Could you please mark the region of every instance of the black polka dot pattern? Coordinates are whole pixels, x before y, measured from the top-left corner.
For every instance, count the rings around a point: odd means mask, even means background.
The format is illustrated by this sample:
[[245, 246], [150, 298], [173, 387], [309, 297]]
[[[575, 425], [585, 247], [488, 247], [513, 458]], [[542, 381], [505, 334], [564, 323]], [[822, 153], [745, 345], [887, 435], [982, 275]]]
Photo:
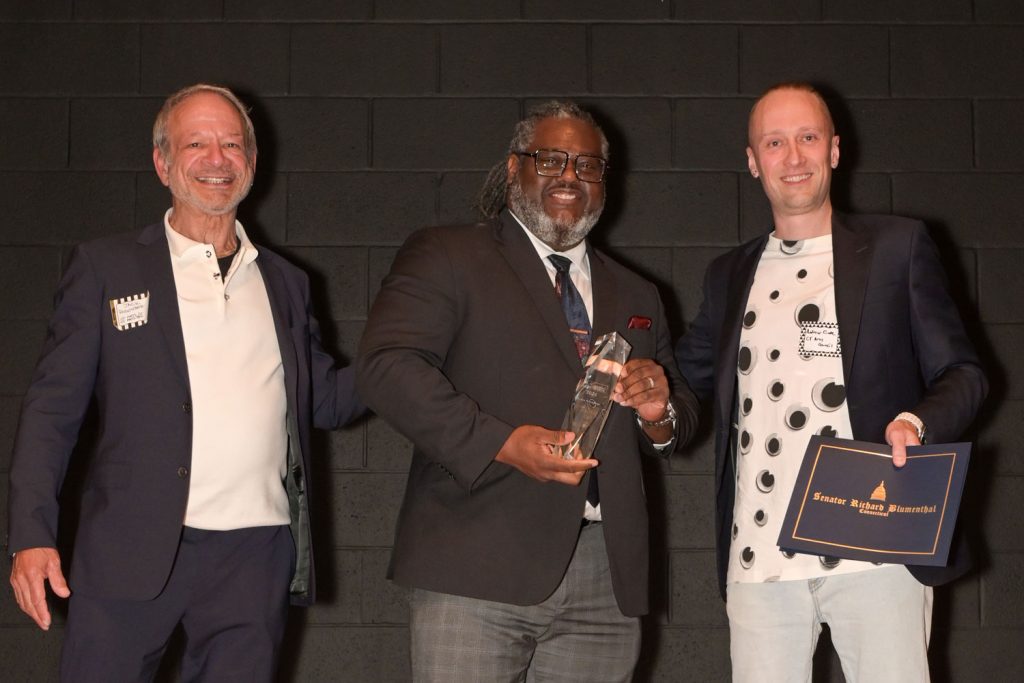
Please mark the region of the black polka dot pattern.
[[749, 546], [742, 549], [740, 556], [740, 561], [741, 565], [744, 569], [748, 569], [753, 565], [755, 557], [754, 551]]
[[768, 455], [772, 457], [776, 457], [781, 453], [782, 447], [782, 442], [777, 434], [771, 434], [766, 440], [765, 445], [765, 449]]
[[834, 378], [830, 377], [826, 377], [815, 383], [813, 387], [811, 396], [813, 404], [820, 410], [827, 412], [832, 412], [839, 409], [846, 399], [845, 386], [836, 383]]
[[767, 470], [763, 470], [757, 475], [756, 485], [759, 490], [764, 493], [770, 493], [774, 488], [775, 482], [775, 478], [773, 474]]
[[779, 401], [783, 396], [785, 392], [785, 386], [782, 381], [777, 379], [769, 383], [767, 392], [770, 400], [775, 401]]
[[809, 410], [805, 407], [801, 405], [793, 405], [788, 408], [785, 415], [785, 423], [788, 428], [795, 431], [801, 430], [806, 426], [809, 419]]

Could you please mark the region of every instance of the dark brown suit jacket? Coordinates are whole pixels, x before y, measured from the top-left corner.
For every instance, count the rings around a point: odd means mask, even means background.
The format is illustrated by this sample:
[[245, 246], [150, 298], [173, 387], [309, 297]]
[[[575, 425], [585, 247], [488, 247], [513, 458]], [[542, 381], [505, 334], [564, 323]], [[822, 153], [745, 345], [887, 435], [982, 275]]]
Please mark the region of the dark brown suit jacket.
[[[528, 424], [558, 429], [583, 371], [558, 301], [541, 260], [521, 227], [506, 211], [498, 220], [474, 225], [431, 228], [416, 232], [402, 247], [371, 311], [359, 353], [357, 382], [365, 402], [414, 443], [413, 459], [400, 515], [389, 576], [399, 583], [428, 590], [520, 605], [540, 603], [557, 588], [576, 545], [588, 482], [577, 487], [539, 482], [493, 459], [515, 426]], [[629, 410], [614, 404], [597, 450], [604, 529], [616, 599], [624, 615], [642, 615], [648, 608], [648, 523], [640, 451], [656, 453]], [[655, 286], [590, 247], [594, 304], [593, 337], [615, 330], [633, 345], [631, 358], [653, 358], [666, 369], [679, 415], [677, 442], [688, 439], [696, 423], [696, 401], [675, 367], [665, 315]], [[650, 329], [628, 329], [627, 323], [634, 314], [652, 320]]]

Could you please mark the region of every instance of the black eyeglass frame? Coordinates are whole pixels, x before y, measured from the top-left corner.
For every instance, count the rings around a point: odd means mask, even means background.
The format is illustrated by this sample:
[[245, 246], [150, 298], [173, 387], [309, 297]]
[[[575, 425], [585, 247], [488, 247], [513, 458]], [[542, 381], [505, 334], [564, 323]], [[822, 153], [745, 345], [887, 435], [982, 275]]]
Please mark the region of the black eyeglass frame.
[[[573, 162], [573, 170], [577, 179], [583, 182], [594, 183], [602, 183], [609, 166], [608, 161], [601, 157], [589, 154], [578, 154], [574, 156], [563, 150], [546, 148], [542, 149], [538, 149], [532, 152], [524, 151], [517, 151], [513, 154], [533, 157], [535, 170], [538, 175], [546, 177], [560, 177], [564, 172], [570, 160]], [[578, 161], [580, 157], [597, 160], [601, 162], [601, 170], [600, 177], [595, 180], [588, 180], [580, 177], [578, 169]], [[545, 152], [553, 152], [558, 153], [564, 156], [562, 164], [557, 173], [553, 172], [549, 173], [542, 172], [538, 164], [538, 155]]]

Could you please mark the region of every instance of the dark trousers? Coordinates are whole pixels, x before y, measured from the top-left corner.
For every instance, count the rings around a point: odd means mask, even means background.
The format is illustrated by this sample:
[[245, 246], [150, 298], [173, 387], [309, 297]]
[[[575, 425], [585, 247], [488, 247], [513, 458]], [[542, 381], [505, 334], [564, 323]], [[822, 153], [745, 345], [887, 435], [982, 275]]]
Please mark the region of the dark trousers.
[[295, 559], [294, 546], [288, 526], [273, 526], [224, 531], [207, 531], [185, 527], [173, 569], [163, 592], [151, 601], [136, 601], [101, 599], [72, 593], [61, 661], [61, 681], [68, 683], [114, 683], [152, 680], [175, 627], [181, 622], [187, 640], [181, 668], [182, 681], [273, 681], [288, 611], [288, 589]]

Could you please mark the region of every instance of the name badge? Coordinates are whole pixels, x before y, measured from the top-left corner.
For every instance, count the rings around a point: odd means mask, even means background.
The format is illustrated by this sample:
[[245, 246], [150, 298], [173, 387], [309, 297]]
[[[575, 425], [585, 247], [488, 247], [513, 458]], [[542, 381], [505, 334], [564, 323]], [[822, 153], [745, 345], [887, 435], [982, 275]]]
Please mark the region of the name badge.
[[800, 327], [800, 333], [799, 354], [804, 357], [818, 356], [825, 357], [841, 357], [841, 343], [839, 335], [838, 324], [834, 322], [801, 322]]
[[149, 291], [142, 293], [109, 301], [113, 324], [116, 329], [123, 331], [144, 325], [148, 323]]

